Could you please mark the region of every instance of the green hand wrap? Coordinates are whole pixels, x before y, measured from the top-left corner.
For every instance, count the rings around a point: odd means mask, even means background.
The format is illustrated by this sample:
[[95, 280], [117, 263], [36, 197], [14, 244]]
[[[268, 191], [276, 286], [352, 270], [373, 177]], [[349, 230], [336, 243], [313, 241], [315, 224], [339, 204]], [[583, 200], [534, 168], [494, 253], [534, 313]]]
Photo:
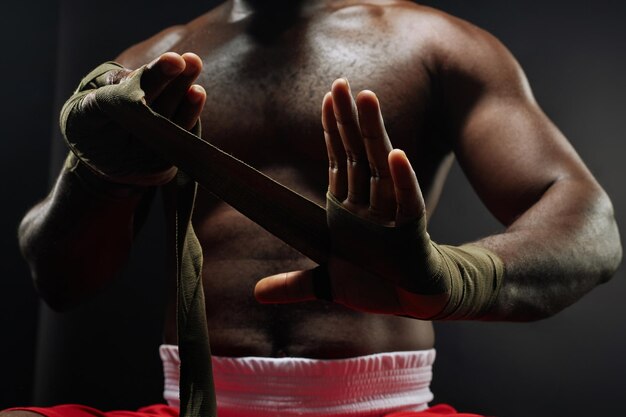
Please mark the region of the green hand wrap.
[[180, 171], [175, 180], [169, 186], [175, 188], [171, 195], [175, 196], [176, 208], [175, 224], [177, 279], [177, 329], [180, 363], [180, 417], [216, 417], [217, 408], [213, 378], [210, 345], [202, 280], [202, 270], [203, 256], [201, 246], [194, 232], [191, 219], [197, 188], [197, 184]]
[[78, 158], [83, 163], [96, 174], [106, 180], [115, 183], [144, 186], [162, 185], [173, 179], [177, 171], [176, 167], [164, 161], [132, 135], [113, 122], [107, 115], [107, 109], [120, 105], [119, 97], [140, 94], [134, 99], [143, 101], [143, 90], [130, 90], [131, 79], [140, 78], [145, 67], [134, 72], [132, 76], [118, 84], [108, 84], [107, 79], [111, 76], [111, 72], [124, 69], [120, 64], [108, 62], [99, 66], [83, 78], [75, 92], [62, 108], [60, 119], [61, 131], [70, 149]]
[[402, 289], [415, 294], [424, 295], [449, 294], [449, 301], [443, 310], [423, 319], [446, 320], [477, 319], [489, 311], [498, 294], [504, 273], [504, 264], [496, 254], [480, 246], [469, 244], [458, 247], [437, 244], [432, 242], [426, 230], [426, 217], [423, 216], [411, 223], [398, 227], [383, 226], [358, 217], [343, 207], [333, 194], [327, 193], [327, 218], [331, 235], [333, 251], [336, 255], [361, 266], [365, 269], [392, 282]]
[[[202, 249], [193, 231], [191, 220], [197, 184], [182, 172], [177, 172], [177, 168], [157, 157], [155, 153], [137, 138], [127, 132], [136, 126], [139, 133], [165, 119], [148, 108], [144, 99], [145, 92], [139, 86], [145, 66], [119, 84], [107, 85], [106, 81], [112, 71], [123, 69], [119, 64], [109, 62], [99, 66], [84, 78], [76, 92], [65, 104], [61, 113], [61, 129], [73, 153], [67, 158], [65, 169], [73, 173], [90, 189], [95, 190], [97, 194], [127, 193], [140, 187], [166, 184], [173, 189], [169, 194], [175, 199], [176, 212], [174, 217], [176, 236], [175, 258], [177, 267], [177, 323], [180, 360], [180, 417], [215, 417], [217, 412], [211, 364], [211, 355], [202, 282]], [[111, 120], [120, 121], [120, 115], [135, 122], [132, 112], [139, 109], [151, 119], [136, 122], [137, 126], [119, 125]], [[167, 120], [168, 124], [175, 126], [178, 137], [185, 134], [195, 136]], [[194, 127], [195, 135], [200, 135], [200, 123]], [[140, 138], [146, 143], [150, 143], [151, 136]], [[94, 180], [93, 174], [108, 181]], [[116, 184], [126, 184], [123, 188]], [[151, 135], [159, 134], [158, 130]]]

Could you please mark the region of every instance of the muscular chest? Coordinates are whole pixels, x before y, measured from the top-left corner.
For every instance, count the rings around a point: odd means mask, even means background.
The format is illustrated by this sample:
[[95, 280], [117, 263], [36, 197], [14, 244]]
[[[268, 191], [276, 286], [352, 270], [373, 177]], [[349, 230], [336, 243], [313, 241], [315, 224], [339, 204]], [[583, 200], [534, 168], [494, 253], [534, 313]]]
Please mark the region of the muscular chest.
[[234, 29], [232, 33], [220, 36], [217, 40], [202, 39], [209, 34], [196, 33], [178, 46], [180, 50], [193, 49], [201, 55], [205, 68], [199, 80], [207, 92], [207, 103], [202, 116], [204, 137], [219, 147], [253, 164], [264, 165], [264, 157], [270, 157], [274, 163], [283, 156], [287, 160], [323, 161], [326, 156], [320, 119], [322, 99], [336, 78], [344, 77], [349, 80], [354, 94], [363, 89], [375, 90], [381, 101], [386, 125], [394, 145], [415, 154], [420, 140], [424, 140], [428, 125], [426, 115], [431, 92], [428, 76], [419, 68], [412, 68], [406, 56], [397, 52], [398, 45], [389, 40], [383, 42], [374, 37], [359, 36], [336, 24], [330, 24], [326, 21], [324, 26], [294, 27], [275, 39], [261, 42], [245, 31]]

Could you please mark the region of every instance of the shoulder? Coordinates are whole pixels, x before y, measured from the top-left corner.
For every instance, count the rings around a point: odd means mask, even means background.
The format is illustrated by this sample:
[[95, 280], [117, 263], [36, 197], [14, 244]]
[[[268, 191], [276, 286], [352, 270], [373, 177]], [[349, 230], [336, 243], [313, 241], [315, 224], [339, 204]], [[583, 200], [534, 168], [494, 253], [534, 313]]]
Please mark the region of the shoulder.
[[176, 48], [188, 37], [194, 33], [215, 25], [220, 11], [220, 6], [217, 7], [185, 24], [172, 26], [162, 30], [149, 38], [130, 47], [120, 54], [115, 60], [129, 69], [135, 69], [155, 59], [162, 54], [169, 51], [176, 51]]
[[409, 2], [397, 1], [392, 5], [386, 7], [389, 20], [401, 34], [402, 48], [409, 51], [410, 57], [416, 67], [424, 68], [441, 97], [441, 104], [449, 111], [448, 116], [462, 119], [479, 105], [509, 103], [517, 106], [522, 105], [529, 108], [536, 105], [531, 88], [520, 64], [506, 46], [491, 33], [469, 22], [433, 8], [418, 5]]
[[507, 48], [493, 35], [469, 22], [439, 10], [408, 1], [396, 0], [346, 0], [335, 13], [336, 17], [351, 18], [360, 25], [359, 34], [374, 37], [386, 41], [378, 43], [388, 48], [380, 53], [402, 54], [413, 60], [415, 64], [425, 68], [435, 78], [444, 80], [449, 77], [459, 81], [463, 76], [467, 80], [494, 85], [499, 83], [524, 89], [525, 78], [517, 61]]
[[512, 71], [509, 75], [518, 76], [519, 64], [507, 48], [493, 35], [469, 22], [440, 10], [407, 1], [392, 0], [390, 1], [381, 1], [361, 2], [367, 8], [380, 10], [379, 14], [385, 26], [389, 27], [397, 39], [402, 40], [404, 49], [413, 50], [418, 54], [418, 58], [434, 72], [458, 72], [471, 73], [476, 70], [478, 75], [490, 76], [497, 66], [499, 70]]
[[189, 30], [187, 25], [178, 25], [167, 28], [147, 39], [130, 47], [120, 54], [116, 59], [117, 62], [130, 69], [135, 69], [151, 61], [160, 55], [170, 50], [186, 36]]
[[[465, 85], [481, 92], [489, 91], [520, 96], [531, 94], [525, 75], [517, 60], [505, 45], [491, 33], [471, 23], [441, 11], [427, 7], [414, 5], [406, 7], [410, 12], [401, 17], [402, 23], [408, 27], [419, 25], [420, 29], [412, 32], [421, 39], [412, 39], [421, 45], [421, 56], [431, 73], [443, 83], [456, 86]], [[411, 19], [417, 23], [411, 24]]]

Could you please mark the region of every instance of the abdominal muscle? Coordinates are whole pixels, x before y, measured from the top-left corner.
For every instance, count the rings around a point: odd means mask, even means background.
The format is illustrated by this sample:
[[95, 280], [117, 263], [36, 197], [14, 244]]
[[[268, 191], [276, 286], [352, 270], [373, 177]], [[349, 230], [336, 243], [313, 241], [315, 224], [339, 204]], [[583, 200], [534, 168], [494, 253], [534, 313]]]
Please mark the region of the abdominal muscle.
[[[212, 353], [219, 356], [305, 357], [322, 359], [343, 358], [386, 352], [430, 349], [434, 343], [434, 333], [430, 322], [385, 315], [359, 313], [333, 303], [318, 301], [279, 305], [262, 305], [255, 300], [253, 294], [254, 285], [262, 277], [286, 271], [313, 268], [315, 264], [224, 203], [217, 201], [206, 192], [200, 192], [195, 213], [210, 213], [194, 221], [196, 233], [203, 247], [203, 280]], [[166, 343], [175, 343], [175, 298], [172, 298], [166, 323]]]

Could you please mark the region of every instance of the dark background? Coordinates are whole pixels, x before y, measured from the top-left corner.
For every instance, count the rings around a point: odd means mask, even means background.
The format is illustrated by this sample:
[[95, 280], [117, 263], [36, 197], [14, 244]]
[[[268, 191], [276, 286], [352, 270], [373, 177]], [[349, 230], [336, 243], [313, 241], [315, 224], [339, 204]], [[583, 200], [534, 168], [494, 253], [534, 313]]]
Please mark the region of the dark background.
[[[63, 317], [41, 307], [33, 291], [25, 264], [21, 261], [15, 238], [17, 225], [26, 209], [44, 196], [64, 151], [55, 125], [59, 106], [82, 75], [97, 63], [114, 57], [124, 48], [171, 24], [183, 23], [211, 7], [216, 1], [166, 3], [162, 1], [108, 1], [106, 8], [93, 1], [8, 2], [2, 6], [1, 111], [2, 202], [0, 264], [0, 407], [30, 404], [43, 405], [60, 402], [86, 402], [106, 409], [135, 407], [161, 399], [160, 363], [156, 349], [160, 339], [163, 275], [160, 267], [148, 268], [146, 259], [164, 256], [158, 210], [154, 210], [131, 258], [130, 272], [96, 300]], [[433, 388], [437, 402], [448, 402], [463, 410], [508, 417], [578, 416], [623, 415], [626, 365], [626, 314], [624, 268], [613, 279], [552, 319], [530, 324], [458, 323], [438, 324], [438, 353]], [[425, 2], [473, 22], [495, 34], [512, 50], [526, 71], [539, 103], [566, 135], [613, 199], [619, 224], [626, 222], [625, 160], [626, 96], [626, 3], [618, 1], [549, 1], [450, 0]], [[502, 230], [481, 205], [455, 165], [430, 230], [436, 241], [455, 244]]]

